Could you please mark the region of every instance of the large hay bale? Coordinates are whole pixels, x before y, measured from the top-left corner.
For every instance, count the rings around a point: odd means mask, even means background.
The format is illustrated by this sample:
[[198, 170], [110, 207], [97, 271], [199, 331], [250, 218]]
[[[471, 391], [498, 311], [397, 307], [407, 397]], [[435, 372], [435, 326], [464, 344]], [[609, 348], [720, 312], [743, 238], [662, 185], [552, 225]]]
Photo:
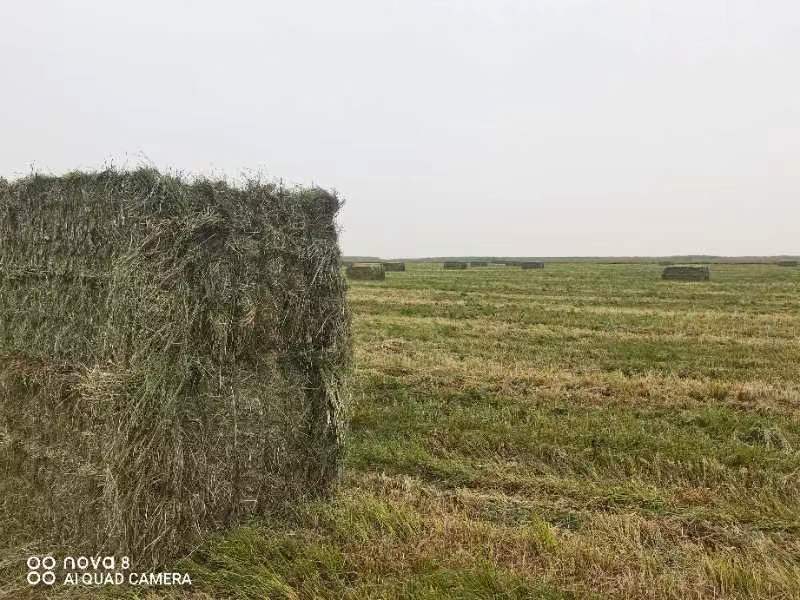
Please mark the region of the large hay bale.
[[776, 263], [778, 266], [787, 267], [797, 267], [800, 263], [798, 260], [781, 260]]
[[662, 279], [666, 280], [685, 281], [705, 281], [710, 280], [710, 269], [706, 266], [668, 266], [663, 270]]
[[460, 261], [446, 261], [442, 264], [444, 269], [453, 270], [463, 270], [468, 268], [468, 263]]
[[384, 271], [389, 272], [403, 272], [406, 270], [406, 266], [404, 262], [392, 261], [388, 262], [383, 262]]
[[0, 510], [15, 510], [29, 520], [27, 535], [88, 553], [128, 554], [139, 565], [154, 564], [189, 549], [199, 534], [303, 495], [326, 493], [340, 466], [346, 368], [350, 357], [349, 326], [335, 220], [341, 202], [334, 196], [320, 189], [290, 189], [253, 181], [240, 188], [207, 179], [191, 183], [147, 169], [130, 172], [71, 173], [63, 177], [33, 176], [0, 186], [0, 486], [7, 492]]
[[544, 263], [539, 261], [524, 261], [519, 263], [522, 269], [544, 269]]
[[488, 267], [489, 263], [486, 261], [470, 261], [469, 266], [472, 267]]
[[383, 264], [379, 263], [355, 263], [347, 268], [347, 277], [354, 280], [385, 280], [385, 270]]

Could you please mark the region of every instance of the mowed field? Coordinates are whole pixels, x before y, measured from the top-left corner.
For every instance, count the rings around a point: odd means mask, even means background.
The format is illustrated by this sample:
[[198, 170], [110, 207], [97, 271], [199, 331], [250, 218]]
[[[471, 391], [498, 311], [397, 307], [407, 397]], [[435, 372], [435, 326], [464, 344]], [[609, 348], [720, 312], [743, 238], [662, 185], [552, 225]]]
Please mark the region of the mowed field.
[[713, 265], [711, 283], [662, 282], [658, 265], [549, 264], [542, 272], [501, 266], [444, 272], [438, 264], [410, 264], [406, 273], [388, 273], [385, 282], [352, 282], [349, 294], [355, 338], [354, 403], [345, 474], [334, 499], [312, 503], [268, 524], [254, 523], [212, 539], [181, 565], [194, 573], [193, 597], [286, 598], [800, 598], [800, 269], [763, 265]]

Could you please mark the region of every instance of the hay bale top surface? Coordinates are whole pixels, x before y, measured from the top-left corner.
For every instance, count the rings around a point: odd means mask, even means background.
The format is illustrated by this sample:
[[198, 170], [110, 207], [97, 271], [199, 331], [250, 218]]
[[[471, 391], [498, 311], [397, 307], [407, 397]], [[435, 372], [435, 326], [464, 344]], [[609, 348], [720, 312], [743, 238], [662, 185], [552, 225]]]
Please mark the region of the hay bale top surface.
[[685, 281], [705, 281], [710, 280], [710, 270], [708, 266], [666, 266], [662, 273], [662, 279], [668, 280]]

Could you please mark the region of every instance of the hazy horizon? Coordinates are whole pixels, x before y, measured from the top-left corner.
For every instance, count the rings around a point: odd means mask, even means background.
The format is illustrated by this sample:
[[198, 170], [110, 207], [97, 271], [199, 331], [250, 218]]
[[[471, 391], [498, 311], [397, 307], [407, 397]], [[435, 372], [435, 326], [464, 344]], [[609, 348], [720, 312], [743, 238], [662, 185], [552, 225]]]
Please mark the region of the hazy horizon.
[[34, 169], [58, 173], [78, 168], [96, 169], [111, 161], [122, 166], [150, 165], [196, 173], [236, 177], [246, 168], [291, 182], [337, 189], [347, 201], [341, 217], [343, 253], [387, 257], [474, 256], [658, 256], [676, 255], [759, 256], [800, 254], [800, 82], [800, 5], [786, 0], [765, 3], [737, 0], [654, 2], [607, 0], [341, 2], [171, 1], [118, 2], [36, 0], [1, 4], [0, 64], [6, 84], [0, 110], [0, 176], [15, 177]]

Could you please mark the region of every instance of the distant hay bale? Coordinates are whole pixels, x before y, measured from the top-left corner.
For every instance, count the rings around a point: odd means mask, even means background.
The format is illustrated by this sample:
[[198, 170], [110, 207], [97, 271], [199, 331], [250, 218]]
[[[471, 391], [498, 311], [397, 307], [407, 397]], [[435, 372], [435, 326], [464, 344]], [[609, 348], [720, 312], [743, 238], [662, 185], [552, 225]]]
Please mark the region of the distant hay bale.
[[664, 260], [665, 261], [660, 261], [659, 260], [658, 265], [663, 266], [670, 266], [676, 264], [672, 261]]
[[387, 262], [383, 262], [384, 271], [389, 272], [403, 272], [406, 270], [406, 266], [404, 262], [392, 261]]
[[454, 270], [463, 270], [468, 268], [468, 263], [459, 261], [447, 261], [443, 263], [443, 269]]
[[524, 261], [519, 263], [522, 269], [544, 269], [544, 263], [539, 261]]
[[685, 281], [706, 281], [710, 280], [710, 269], [706, 266], [668, 266], [663, 270], [662, 279], [666, 280]]
[[7, 493], [0, 507], [26, 520], [27, 534], [51, 548], [54, 543], [78, 553], [126, 554], [143, 568], [183, 554], [195, 545], [199, 535], [309, 495], [325, 494], [336, 477], [341, 460], [346, 371], [350, 358], [349, 325], [335, 219], [341, 201], [320, 189], [287, 189], [254, 181], [237, 188], [218, 181], [188, 182], [147, 168], [131, 172], [71, 173], [62, 177], [31, 176], [0, 186], [0, 482]]
[[489, 263], [486, 261], [470, 261], [469, 266], [472, 267], [488, 267]]
[[520, 265], [522, 263], [519, 261], [504, 261], [500, 264], [507, 266], [515, 267]]
[[385, 272], [384, 265], [380, 263], [355, 263], [346, 269], [348, 278], [355, 280], [385, 280]]
[[798, 260], [781, 260], [776, 263], [778, 266], [785, 267], [797, 267], [800, 263]]

